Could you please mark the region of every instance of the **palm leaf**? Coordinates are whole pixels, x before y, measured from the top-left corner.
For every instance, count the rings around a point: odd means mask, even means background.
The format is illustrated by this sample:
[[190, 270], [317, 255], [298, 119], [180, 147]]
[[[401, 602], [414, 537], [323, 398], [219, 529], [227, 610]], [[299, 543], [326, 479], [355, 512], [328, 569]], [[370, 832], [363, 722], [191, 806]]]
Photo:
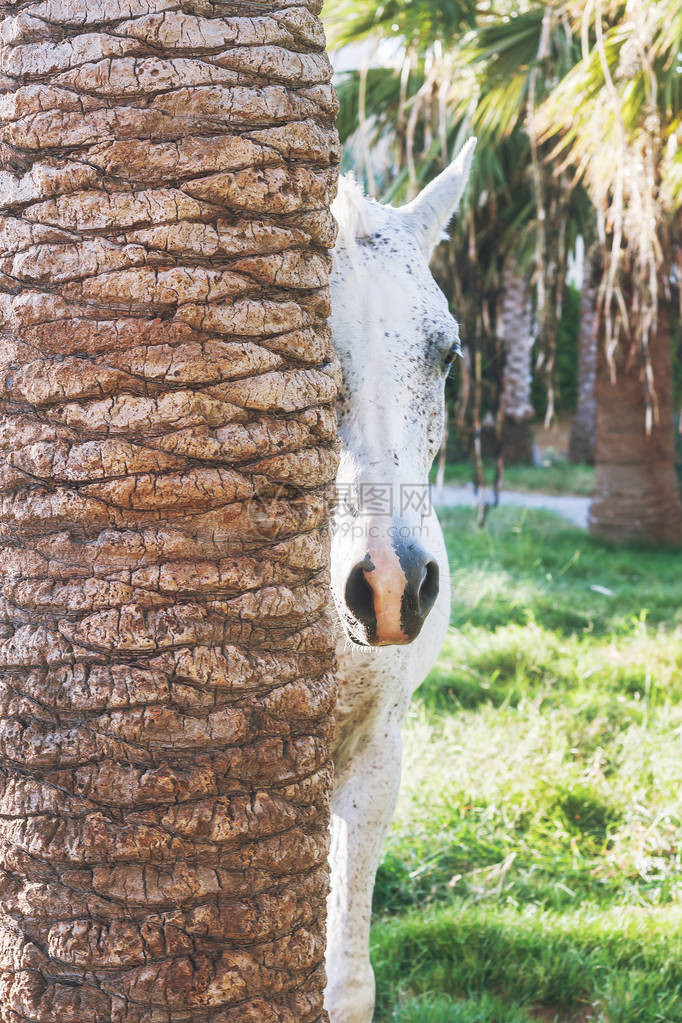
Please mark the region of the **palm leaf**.
[[336, 48], [373, 36], [379, 38], [401, 38], [407, 45], [423, 50], [438, 42], [449, 43], [475, 24], [479, 5], [478, 0], [439, 0], [438, 4], [430, 0], [386, 0], [377, 4], [368, 0], [327, 0], [324, 11], [330, 46]]

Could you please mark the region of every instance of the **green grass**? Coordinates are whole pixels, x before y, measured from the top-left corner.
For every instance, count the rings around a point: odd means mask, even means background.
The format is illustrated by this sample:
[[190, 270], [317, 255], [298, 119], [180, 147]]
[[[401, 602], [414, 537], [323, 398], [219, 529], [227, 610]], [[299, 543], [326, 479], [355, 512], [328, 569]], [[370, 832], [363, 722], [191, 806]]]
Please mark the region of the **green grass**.
[[476, 530], [470, 509], [442, 514], [451, 561], [453, 590], [452, 626], [438, 665], [418, 692], [406, 723], [403, 789], [376, 883], [373, 955], [377, 977], [377, 1023], [529, 1023], [533, 1020], [614, 1023], [682, 1022], [682, 557], [670, 551], [612, 550], [549, 514], [503, 508], [492, 514], [485, 532]]
[[512, 1011], [499, 999], [485, 995], [479, 998], [465, 999], [455, 999], [448, 996], [426, 995], [404, 999], [392, 1019], [400, 1023], [530, 1023], [530, 1018], [524, 1010]]
[[[549, 494], [591, 496], [594, 488], [594, 468], [587, 465], [558, 461], [546, 465], [532, 466], [505, 466], [503, 486], [508, 489], [524, 492], [537, 492]], [[465, 485], [472, 481], [472, 462], [450, 463], [445, 469], [445, 482], [454, 485]], [[486, 463], [485, 470], [486, 485], [491, 485], [494, 478], [494, 466]]]

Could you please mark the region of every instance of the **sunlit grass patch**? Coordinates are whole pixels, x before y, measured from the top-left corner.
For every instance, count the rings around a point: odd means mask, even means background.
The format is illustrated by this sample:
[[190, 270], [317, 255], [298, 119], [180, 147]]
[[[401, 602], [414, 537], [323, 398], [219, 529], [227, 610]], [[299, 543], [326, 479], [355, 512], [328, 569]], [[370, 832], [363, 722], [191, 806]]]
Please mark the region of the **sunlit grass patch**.
[[418, 1004], [419, 996], [449, 998], [473, 997], [475, 991], [494, 993], [495, 1005], [508, 1007], [510, 1015], [498, 1014], [501, 1023], [517, 1020], [519, 1011], [546, 1019], [555, 1015], [562, 1020], [589, 1019], [619, 1023], [671, 1023], [682, 1019], [682, 912], [678, 906], [657, 910], [631, 908], [606, 911], [587, 905], [573, 912], [503, 910], [461, 902], [448, 907], [383, 923], [374, 930], [373, 958], [376, 966], [378, 997], [377, 1020], [402, 1019], [394, 1004]]
[[522, 696], [535, 694], [545, 705], [570, 701], [575, 709], [587, 714], [615, 700], [624, 715], [636, 714], [639, 718], [650, 709], [682, 698], [682, 627], [649, 626], [640, 618], [623, 625], [617, 636], [594, 636], [590, 630], [568, 636], [533, 622], [524, 627], [516, 625], [498, 626], [493, 632], [474, 626], [461, 631], [451, 628], [437, 666], [420, 690], [420, 699], [427, 705], [452, 709], [458, 703], [466, 709], [484, 702], [516, 704]]
[[399, 1003], [390, 1017], [392, 1023], [533, 1023], [532, 1017], [524, 1010], [511, 1008], [498, 999], [487, 995], [467, 999], [458, 999], [446, 996], [428, 994], [423, 996], [409, 997]]
[[375, 958], [378, 969], [381, 1020], [485, 1020], [513, 1023], [534, 1019], [610, 1023], [682, 1021], [682, 923], [682, 643], [682, 555], [667, 551], [613, 551], [550, 515], [506, 509], [491, 516], [489, 533], [476, 531], [469, 511], [455, 511], [444, 517], [452, 568], [454, 621], [437, 667], [416, 696], [406, 724], [403, 789], [375, 889]]
[[531, 621], [563, 634], [594, 632], [604, 635], [628, 627], [645, 613], [649, 623], [682, 623], [682, 608], [680, 598], [680, 556], [665, 550], [627, 549], [616, 550], [587, 536], [584, 532], [550, 513], [503, 507], [492, 512], [485, 530], [478, 530], [472, 509], [448, 509], [440, 514], [450, 554], [453, 595], [452, 625], [462, 629], [476, 625], [489, 629], [509, 623], [525, 624]]

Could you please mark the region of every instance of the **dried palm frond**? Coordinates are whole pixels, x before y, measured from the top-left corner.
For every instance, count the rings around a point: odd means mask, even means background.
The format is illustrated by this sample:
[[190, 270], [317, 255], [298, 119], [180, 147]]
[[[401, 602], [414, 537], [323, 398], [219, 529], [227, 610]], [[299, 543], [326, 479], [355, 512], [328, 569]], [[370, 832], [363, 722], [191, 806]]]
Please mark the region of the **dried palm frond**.
[[607, 357], [612, 379], [616, 376], [616, 353], [620, 345], [639, 347], [643, 357], [647, 432], [651, 432], [658, 415], [658, 402], [648, 346], [657, 328], [660, 296], [667, 296], [670, 269], [668, 227], [673, 211], [682, 201], [678, 133], [681, 95], [679, 57], [682, 40], [682, 10], [676, 0], [655, 3], [633, 0], [618, 4], [597, 0], [572, 0], [567, 5], [568, 13], [581, 30], [583, 58], [554, 90], [534, 116], [541, 138], [556, 141], [554, 153], [583, 176], [596, 210], [605, 271], [599, 296], [605, 331]]

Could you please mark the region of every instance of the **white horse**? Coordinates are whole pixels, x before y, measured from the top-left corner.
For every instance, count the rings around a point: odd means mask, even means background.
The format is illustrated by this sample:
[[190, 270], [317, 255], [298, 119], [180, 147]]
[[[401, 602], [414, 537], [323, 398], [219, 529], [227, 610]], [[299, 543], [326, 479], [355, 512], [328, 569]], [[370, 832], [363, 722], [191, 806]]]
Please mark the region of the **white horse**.
[[395, 808], [401, 772], [401, 726], [412, 695], [435, 663], [447, 631], [450, 601], [448, 560], [441, 528], [429, 502], [428, 473], [444, 432], [444, 380], [459, 349], [458, 326], [428, 268], [432, 251], [456, 211], [469, 175], [475, 141], [471, 138], [453, 164], [408, 205], [397, 209], [368, 200], [353, 179], [343, 179], [333, 210], [339, 225], [332, 277], [332, 331], [345, 382], [339, 415], [342, 456], [337, 480], [341, 499], [332, 544], [332, 590], [345, 635], [339, 641], [340, 688], [332, 807], [331, 892], [329, 900], [326, 1003], [332, 1023], [371, 1023], [376, 989], [369, 958], [371, 900], [381, 849]]

